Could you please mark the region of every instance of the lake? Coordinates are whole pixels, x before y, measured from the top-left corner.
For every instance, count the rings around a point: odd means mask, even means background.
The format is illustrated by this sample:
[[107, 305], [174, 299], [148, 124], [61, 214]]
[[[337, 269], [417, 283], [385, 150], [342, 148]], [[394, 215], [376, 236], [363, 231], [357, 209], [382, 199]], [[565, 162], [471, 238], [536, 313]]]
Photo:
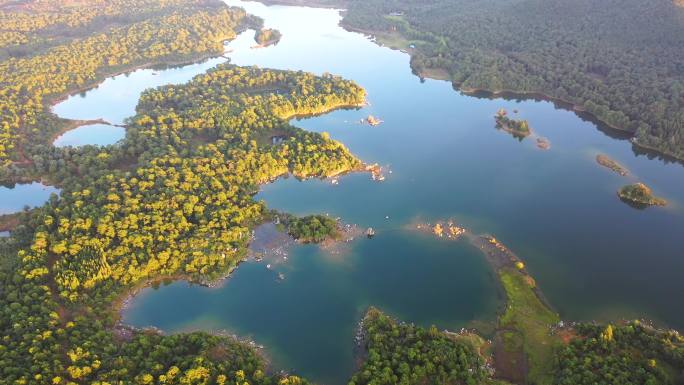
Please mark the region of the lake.
[[93, 124], [89, 125], [84, 125], [68, 131], [59, 136], [52, 144], [57, 147], [77, 147], [87, 145], [93, 145], [102, 146], [116, 143], [125, 137], [125, 128], [120, 126], [115, 126], [107, 124]]
[[54, 106], [51, 111], [63, 119], [90, 120], [102, 119], [110, 124], [123, 125], [126, 118], [135, 115], [135, 110], [140, 94], [146, 89], [169, 84], [180, 84], [188, 81], [197, 74], [202, 73], [216, 65], [228, 61], [223, 57], [217, 57], [193, 64], [181, 66], [139, 69], [134, 71], [109, 78], [94, 88], [77, 94], [72, 95]]
[[[406, 321], [452, 329], [463, 327], [476, 320], [493, 321], [501, 301], [495, 277], [480, 254], [465, 242], [440, 241], [405, 229], [411, 222], [452, 219], [475, 232], [492, 233], [522, 258], [550, 302], [565, 320], [583, 320], [646, 317], [664, 325], [684, 329], [684, 309], [675, 302], [684, 295], [682, 236], [684, 230], [684, 166], [634, 152], [628, 139], [544, 101], [477, 98], [458, 93], [449, 82], [419, 79], [411, 73], [408, 54], [377, 46], [365, 36], [339, 28], [340, 14], [334, 10], [264, 5], [230, 0], [227, 4], [244, 6], [248, 12], [263, 17], [267, 27], [279, 29], [284, 34], [278, 45], [254, 50], [253, 31], [245, 32], [229, 44], [231, 61], [236, 64], [337, 74], [356, 81], [368, 91], [369, 106], [361, 110], [340, 111], [292, 123], [311, 131], [330, 133], [365, 161], [388, 166], [387, 180], [378, 184], [364, 174], [347, 175], [335, 186], [328, 181], [283, 179], [263, 187], [257, 198], [265, 200], [270, 207], [298, 214], [325, 213], [377, 231], [376, 238], [355, 240], [341, 255], [331, 255], [315, 246], [295, 246], [289, 251], [287, 260], [267, 268], [267, 262], [244, 262], [220, 288], [205, 288], [180, 282], [141, 292], [123, 314], [124, 321], [136, 326], [156, 326], [168, 332], [195, 330], [225, 330], [261, 343], [276, 367], [292, 371], [324, 384], [344, 384], [354, 368], [353, 337], [357, 321], [370, 304]], [[121, 99], [119, 93], [142, 84], [156, 85], [165, 72], [145, 70], [112, 78], [93, 91], [69, 99], [69, 108], [54, 111], [76, 119], [103, 119], [116, 123], [133, 114], [136, 91]], [[515, 116], [528, 120], [535, 133], [551, 142], [549, 150], [540, 150], [532, 137], [521, 141], [495, 128], [494, 115], [499, 108], [519, 111]], [[671, 204], [639, 211], [621, 202], [615, 194], [622, 185], [642, 181]], [[624, 178], [596, 164], [595, 157], [602, 152], [631, 170]], [[386, 121], [375, 128], [357, 122], [370, 114]], [[210, 67], [183, 67], [185, 79]]]
[[0, 186], [0, 215], [13, 213], [22, 211], [25, 206], [31, 208], [41, 206], [47, 201], [52, 194], [59, 194], [59, 189], [53, 187], [44, 185], [38, 182], [26, 184], [17, 184], [11, 188]]

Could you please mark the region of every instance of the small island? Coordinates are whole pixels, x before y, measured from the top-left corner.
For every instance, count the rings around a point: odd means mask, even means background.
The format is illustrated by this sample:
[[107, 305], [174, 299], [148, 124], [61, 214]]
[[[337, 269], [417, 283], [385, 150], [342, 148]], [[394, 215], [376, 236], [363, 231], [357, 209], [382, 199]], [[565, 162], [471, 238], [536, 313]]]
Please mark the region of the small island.
[[259, 45], [259, 47], [266, 47], [275, 44], [279, 42], [282, 36], [281, 32], [277, 30], [273, 29], [263, 28], [257, 32], [255, 36], [255, 40]]
[[597, 163], [604, 167], [608, 168], [622, 176], [628, 175], [628, 170], [612, 159], [607, 156], [603, 154], [599, 154], [596, 158]]
[[537, 147], [543, 150], [547, 150], [550, 149], [551, 145], [550, 141], [546, 138], [542, 137], [538, 137], [536, 141], [536, 143]]
[[650, 188], [642, 183], [636, 183], [622, 187], [618, 192], [618, 196], [625, 202], [639, 207], [656, 206], [665, 206], [668, 202], [664, 199], [654, 196]]
[[383, 123], [383, 120], [379, 119], [372, 115], [370, 115], [366, 118], [366, 122], [371, 126], [377, 126]]
[[338, 240], [341, 236], [341, 232], [338, 221], [322, 215], [310, 215], [300, 218], [292, 216], [286, 219], [287, 232], [297, 241], [303, 243], [320, 243], [329, 240]]
[[509, 118], [506, 109], [500, 109], [495, 116], [496, 123], [496, 127], [510, 133], [516, 137], [520, 138], [524, 138], [528, 136], [532, 133], [527, 120], [518, 120]]

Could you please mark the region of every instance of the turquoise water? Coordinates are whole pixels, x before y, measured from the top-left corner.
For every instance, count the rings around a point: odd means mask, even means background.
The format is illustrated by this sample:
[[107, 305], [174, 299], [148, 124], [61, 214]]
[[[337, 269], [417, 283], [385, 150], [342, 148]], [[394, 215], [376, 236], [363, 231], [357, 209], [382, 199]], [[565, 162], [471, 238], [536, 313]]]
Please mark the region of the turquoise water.
[[[230, 0], [230, 5], [244, 5], [249, 12], [265, 18], [266, 26], [282, 30], [283, 38], [276, 46], [253, 50], [253, 32], [246, 32], [229, 44], [231, 61], [236, 64], [337, 74], [354, 80], [368, 90], [370, 106], [358, 111], [338, 111], [321, 117], [293, 122], [304, 129], [329, 133], [366, 161], [389, 166], [392, 172], [383, 183], [372, 182], [367, 174], [343, 176], [338, 186], [326, 181], [299, 182], [291, 177], [263, 187], [258, 197], [272, 207], [297, 214], [328, 213], [349, 222], [376, 228], [377, 238], [352, 242], [344, 254], [333, 256], [313, 246], [295, 246], [285, 260], [267, 269], [266, 263], [245, 262], [221, 288], [208, 289], [179, 282], [156, 289], [144, 290], [123, 314], [125, 321], [137, 326], [157, 326], [168, 332], [202, 329], [229, 331], [262, 343], [277, 368], [293, 370], [323, 384], [344, 384], [353, 369], [353, 331], [362, 312], [371, 304], [407, 321], [455, 329], [478, 319], [493, 320], [500, 300], [493, 275], [481, 256], [466, 243], [440, 241], [404, 230], [409, 223], [451, 218], [476, 232], [492, 233], [522, 258], [552, 304], [565, 319], [582, 320], [644, 317], [684, 330], [684, 308], [675, 304], [684, 294], [682, 237], [684, 230], [684, 166], [634, 152], [629, 141], [548, 102], [478, 98], [461, 94], [446, 81], [420, 80], [411, 73], [407, 54], [378, 46], [360, 34], [347, 32], [337, 26], [341, 16], [334, 10], [273, 6]], [[73, 119], [100, 118], [116, 122], [134, 113], [130, 98], [119, 100], [116, 94], [140, 83], [159, 84], [149, 70], [138, 78], [114, 77], [95, 90], [69, 100]], [[552, 142], [549, 151], [539, 150], [531, 138], [521, 141], [495, 129], [493, 115], [500, 108], [519, 110], [518, 117], [528, 119], [534, 131]], [[667, 207], [636, 210], [615, 197], [618, 187], [640, 180], [672, 203]], [[627, 178], [596, 165], [595, 157], [602, 152], [631, 170]], [[356, 122], [372, 113], [386, 122], [374, 128]], [[183, 67], [184, 79], [204, 69]]]
[[53, 145], [57, 147], [65, 147], [70, 146], [75, 147], [87, 145], [94, 145], [101, 146], [114, 144], [124, 138], [125, 134], [125, 128], [120, 126], [114, 126], [106, 124], [94, 124], [90, 125], [84, 125], [68, 131], [61, 135], [54, 141]]
[[49, 198], [51, 194], [59, 194], [59, 189], [36, 182], [28, 184], [18, 184], [11, 188], [0, 186], [0, 215], [13, 213], [21, 211], [25, 207], [31, 208], [43, 205]]

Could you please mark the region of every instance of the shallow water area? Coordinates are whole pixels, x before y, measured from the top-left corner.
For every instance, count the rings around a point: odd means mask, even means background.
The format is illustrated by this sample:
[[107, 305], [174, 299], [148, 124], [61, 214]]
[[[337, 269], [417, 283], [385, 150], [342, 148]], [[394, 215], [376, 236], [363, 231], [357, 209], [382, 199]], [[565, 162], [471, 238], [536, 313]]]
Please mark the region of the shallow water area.
[[107, 124], [91, 124], [77, 127], [64, 133], [54, 140], [53, 145], [57, 147], [78, 147], [86, 145], [91, 145], [102, 146], [114, 144], [125, 137], [125, 128], [120, 126], [115, 126]]

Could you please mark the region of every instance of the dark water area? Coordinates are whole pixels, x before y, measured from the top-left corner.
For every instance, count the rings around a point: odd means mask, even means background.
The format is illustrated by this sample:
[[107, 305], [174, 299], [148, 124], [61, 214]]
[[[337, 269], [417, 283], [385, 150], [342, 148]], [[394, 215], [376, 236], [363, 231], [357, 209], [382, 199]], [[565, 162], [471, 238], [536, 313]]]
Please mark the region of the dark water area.
[[[156, 326], [167, 332], [194, 330], [224, 330], [251, 338], [262, 345], [276, 368], [290, 370], [323, 384], [344, 384], [354, 368], [353, 339], [356, 324], [367, 307], [373, 305], [405, 321], [455, 330], [477, 320], [492, 321], [502, 300], [494, 275], [479, 252], [465, 242], [441, 241], [407, 230], [412, 222], [451, 219], [477, 233], [492, 233], [523, 259], [551, 304], [567, 320], [600, 320], [645, 317], [664, 325], [684, 330], [684, 308], [676, 305], [684, 293], [684, 166], [633, 149], [627, 138], [551, 102], [513, 98], [474, 97], [455, 91], [449, 81], [421, 80], [412, 74], [407, 54], [378, 46], [364, 36], [338, 28], [339, 13], [333, 10], [272, 6], [230, 0], [230, 5], [242, 5], [250, 12], [265, 19], [266, 27], [279, 29], [284, 35], [278, 45], [254, 50], [253, 30], [245, 33], [229, 44], [231, 61], [235, 64], [336, 74], [356, 81], [368, 91], [369, 106], [359, 110], [338, 111], [319, 117], [292, 122], [307, 130], [330, 133], [366, 162], [387, 166], [386, 182], [373, 182], [367, 173], [342, 176], [336, 186], [329, 181], [285, 179], [264, 186], [257, 197], [273, 208], [296, 214], [324, 213], [377, 231], [376, 238], [355, 240], [338, 256], [314, 246], [293, 246], [284, 261], [243, 262], [220, 288], [206, 288], [179, 282], [140, 293], [123, 313], [124, 321], [136, 326]], [[159, 85], [152, 70], [143, 70], [140, 78], [114, 77], [86, 95], [71, 98], [69, 111], [95, 111], [90, 115], [68, 115], [78, 119], [104, 119], [115, 123], [134, 113], [133, 94], [119, 100], [118, 94], [135, 83]], [[615, 193], [622, 185], [642, 181], [671, 203], [667, 206], [638, 210], [620, 201]], [[528, 120], [535, 135], [521, 141], [495, 128], [494, 113], [504, 107], [513, 117]], [[626, 178], [596, 164], [596, 155], [605, 154], [630, 170]], [[375, 128], [358, 122], [371, 114], [385, 121]], [[551, 144], [547, 151], [537, 147], [535, 137], [545, 137]], [[184, 80], [207, 69], [184, 67]], [[108, 109], [95, 110], [106, 99]]]

